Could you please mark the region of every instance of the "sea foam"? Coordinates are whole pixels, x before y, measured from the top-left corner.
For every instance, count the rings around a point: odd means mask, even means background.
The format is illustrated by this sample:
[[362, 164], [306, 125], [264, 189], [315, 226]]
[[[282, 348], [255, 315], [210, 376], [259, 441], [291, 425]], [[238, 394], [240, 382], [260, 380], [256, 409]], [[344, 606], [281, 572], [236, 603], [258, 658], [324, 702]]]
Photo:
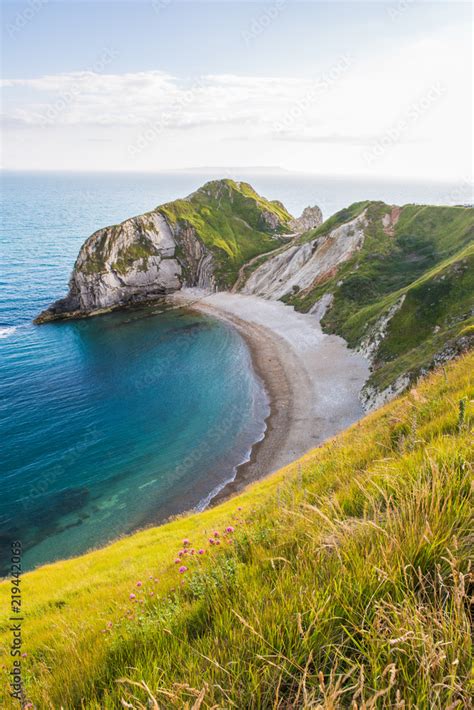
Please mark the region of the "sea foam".
[[8, 327], [0, 327], [0, 339], [6, 338], [9, 337], [14, 334], [17, 329], [18, 328], [14, 326], [10, 326]]

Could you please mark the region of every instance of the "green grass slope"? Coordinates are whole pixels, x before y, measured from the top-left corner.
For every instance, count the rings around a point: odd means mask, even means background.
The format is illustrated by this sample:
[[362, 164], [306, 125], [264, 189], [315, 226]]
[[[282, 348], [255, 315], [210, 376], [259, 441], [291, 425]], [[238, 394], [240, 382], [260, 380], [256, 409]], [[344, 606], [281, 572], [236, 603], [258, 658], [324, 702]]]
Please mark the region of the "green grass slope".
[[[23, 577], [24, 631], [24, 675], [28, 697], [39, 708], [252, 708], [396, 708], [426, 710], [469, 707], [471, 656], [468, 603], [472, 587], [469, 557], [472, 550], [471, 439], [474, 357], [471, 353], [425, 379], [412, 390], [291, 465], [216, 508], [139, 533], [81, 557], [41, 568]], [[3, 707], [19, 707], [8, 699], [9, 623], [5, 618], [1, 626]], [[10, 585], [7, 580], [0, 585], [1, 609], [8, 609]]]
[[367, 223], [363, 247], [330, 278], [310, 289], [284, 299], [299, 310], [306, 311], [325, 293], [333, 293], [334, 302], [321, 323], [326, 332], [337, 333], [346, 339], [351, 347], [357, 347], [367, 338], [378, 321], [404, 296], [402, 307], [391, 320], [375, 356], [374, 371], [368, 383], [382, 389], [393, 383], [399, 375], [410, 372], [416, 375], [431, 365], [435, 356], [445, 350], [455, 352], [472, 321], [474, 298], [473, 260], [474, 256], [474, 208], [407, 205], [401, 208], [398, 220], [392, 231], [385, 229], [381, 219], [393, 209], [381, 202], [357, 203], [335, 215], [317, 229], [302, 236], [304, 242], [326, 234], [336, 226], [353, 218], [367, 208]]
[[179, 199], [157, 208], [168, 220], [173, 225], [193, 228], [198, 236], [213, 253], [217, 265], [216, 275], [220, 287], [232, 286], [242, 265], [257, 255], [276, 249], [283, 242], [277, 237], [290, 231], [287, 223], [293, 218], [279, 202], [269, 201], [257, 194], [249, 184], [228, 179], [209, 182], [185, 199]]

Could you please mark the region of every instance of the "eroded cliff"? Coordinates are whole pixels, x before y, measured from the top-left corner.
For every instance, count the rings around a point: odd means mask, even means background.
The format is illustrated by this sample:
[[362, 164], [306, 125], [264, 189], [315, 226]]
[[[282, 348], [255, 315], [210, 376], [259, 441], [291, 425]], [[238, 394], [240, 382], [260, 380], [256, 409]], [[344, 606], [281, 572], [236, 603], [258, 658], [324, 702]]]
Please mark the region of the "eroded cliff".
[[[266, 200], [245, 183], [228, 180], [211, 181], [186, 198], [162, 205], [150, 212], [127, 220], [120, 224], [99, 230], [86, 240], [79, 253], [71, 277], [67, 296], [53, 304], [36, 319], [38, 323], [59, 318], [80, 316], [150, 300], [180, 289], [184, 286], [195, 286], [211, 290], [232, 287], [242, 266], [254, 257], [274, 250], [285, 244], [289, 235], [298, 223], [279, 202]], [[319, 224], [321, 217], [320, 208], [310, 208], [302, 217], [304, 224]]]

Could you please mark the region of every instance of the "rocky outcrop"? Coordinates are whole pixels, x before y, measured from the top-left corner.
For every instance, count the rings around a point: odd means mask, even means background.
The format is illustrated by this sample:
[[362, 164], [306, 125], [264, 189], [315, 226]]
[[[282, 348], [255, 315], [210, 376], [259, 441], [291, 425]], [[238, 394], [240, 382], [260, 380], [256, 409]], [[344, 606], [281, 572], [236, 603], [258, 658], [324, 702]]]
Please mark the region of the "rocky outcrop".
[[37, 318], [38, 323], [68, 315], [73, 316], [147, 301], [177, 290], [184, 285], [215, 289], [212, 266], [212, 255], [197, 236], [193, 228], [180, 225], [171, 226], [163, 215], [157, 211], [127, 220], [119, 225], [97, 231], [85, 242], [80, 251], [71, 276], [68, 296], [55, 303]]
[[401, 309], [407, 295], [403, 294], [388, 310], [375, 324], [365, 336], [357, 349], [371, 364], [373, 364], [380, 345], [386, 336], [389, 324], [394, 315]]
[[273, 300], [278, 300], [289, 294], [304, 291], [313, 287], [333, 274], [340, 264], [351, 258], [355, 251], [361, 248], [364, 241], [364, 228], [366, 221], [365, 211], [354, 219], [337, 227], [325, 235], [308, 242], [291, 246], [284, 251], [269, 259], [252, 273], [241, 290], [243, 293], [257, 295]]
[[390, 385], [386, 388], [382, 390], [371, 384], [367, 384], [363, 387], [359, 397], [365, 411], [369, 412], [377, 409], [388, 402], [392, 399], [406, 390], [412, 381], [409, 374], [402, 374]]
[[398, 222], [401, 212], [401, 208], [398, 206], [392, 206], [391, 211], [383, 215], [382, 220], [383, 227], [385, 234], [393, 237], [395, 232], [395, 228]]
[[451, 340], [446, 344], [444, 348], [433, 356], [431, 360], [425, 366], [411, 370], [398, 376], [394, 382], [384, 389], [379, 388], [373, 384], [368, 383], [362, 389], [360, 395], [360, 399], [365, 411], [369, 412], [378, 408], [403, 392], [419, 378], [427, 375], [430, 371], [447, 363], [457, 357], [470, 351], [474, 346], [474, 335], [465, 335]]
[[308, 312], [309, 314], [314, 315], [318, 322], [322, 322], [321, 321], [326, 313], [330, 308], [334, 300], [334, 295], [331, 293], [325, 293], [311, 308]]
[[289, 224], [290, 228], [296, 233], [301, 234], [312, 229], [316, 228], [321, 225], [323, 221], [323, 217], [321, 209], [317, 206], [309, 206], [304, 209], [302, 214], [299, 218], [291, 220]]

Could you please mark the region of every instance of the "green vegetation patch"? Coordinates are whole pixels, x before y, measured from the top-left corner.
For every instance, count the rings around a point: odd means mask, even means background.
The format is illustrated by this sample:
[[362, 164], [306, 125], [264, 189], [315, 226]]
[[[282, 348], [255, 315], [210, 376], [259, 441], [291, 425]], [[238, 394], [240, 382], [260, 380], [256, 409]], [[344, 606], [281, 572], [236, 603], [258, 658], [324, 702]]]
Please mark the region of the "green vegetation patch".
[[[351, 218], [364, 205], [368, 219], [363, 247], [328, 280], [310, 290], [286, 296], [283, 300], [306, 313], [326, 292], [334, 295], [333, 303], [321, 322], [326, 331], [343, 336], [351, 347], [357, 347], [374, 326], [401, 297], [406, 296], [403, 304], [388, 326], [387, 337], [383, 340], [376, 357], [375, 370], [368, 383], [385, 388], [401, 374], [428, 366], [434, 355], [452, 341], [456, 341], [472, 312], [474, 297], [472, 250], [474, 231], [474, 212], [473, 208], [408, 205], [402, 208], [392, 235], [383, 229], [382, 217], [391, 212], [391, 207], [380, 202], [353, 204], [347, 212]], [[329, 220], [313, 232], [326, 233]], [[339, 212], [334, 218], [338, 224], [342, 216]]]
[[[37, 706], [111, 710], [119, 707], [208, 708], [372, 707], [376, 709], [469, 707], [472, 660], [469, 607], [472, 538], [472, 453], [471, 444], [474, 355], [468, 355], [418, 384], [416, 388], [289, 466], [218, 507], [140, 532], [78, 558], [49, 565], [23, 576], [23, 597], [29, 601], [23, 629], [27, 656], [22, 662], [27, 698]], [[1, 638], [5, 654], [0, 691], [1, 707], [15, 707], [8, 697], [9, 622], [5, 617]], [[9, 609], [10, 583], [0, 585], [2, 608]]]
[[[173, 226], [191, 227], [202, 242], [214, 255], [218, 283], [222, 287], [229, 287], [235, 282], [240, 268], [243, 264], [259, 254], [273, 250], [283, 242], [278, 236], [287, 232], [291, 216], [280, 203], [271, 202], [260, 196], [246, 183], [237, 183], [231, 180], [210, 181], [186, 199], [176, 200], [157, 208]], [[275, 226], [271, 226], [264, 215], [270, 215], [275, 218]]]

